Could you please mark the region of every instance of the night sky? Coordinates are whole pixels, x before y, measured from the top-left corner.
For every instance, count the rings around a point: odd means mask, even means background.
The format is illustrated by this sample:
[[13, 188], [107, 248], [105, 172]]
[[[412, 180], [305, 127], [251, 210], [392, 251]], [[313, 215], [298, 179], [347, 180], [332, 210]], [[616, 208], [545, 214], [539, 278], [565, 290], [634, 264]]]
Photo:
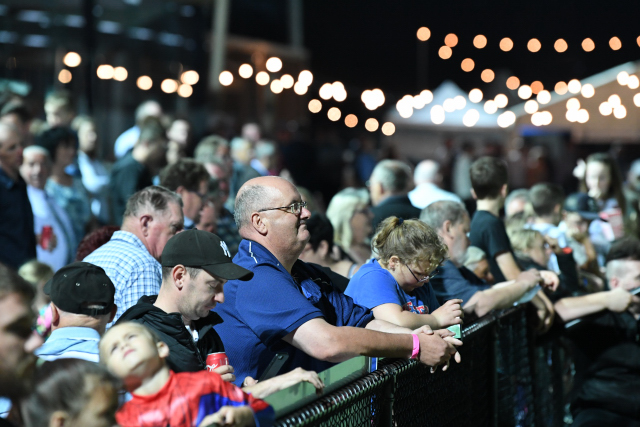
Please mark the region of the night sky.
[[[311, 52], [311, 68], [319, 81], [343, 81], [347, 86], [360, 91], [369, 88], [379, 87], [398, 96], [408, 93], [414, 94], [425, 88], [433, 89], [447, 78], [453, 80], [466, 90], [476, 87], [485, 90], [487, 85], [479, 78], [482, 69], [489, 68], [505, 78], [500, 82], [498, 77], [493, 85], [503, 85], [507, 76], [516, 75], [524, 85], [539, 79], [548, 90], [557, 82], [583, 78], [625, 62], [638, 59], [640, 52], [636, 39], [640, 34], [640, 2], [636, 1], [475, 1], [361, 1], [325, 0], [304, 2], [305, 47]], [[287, 1], [265, 1], [237, 0], [232, 2], [231, 33], [281, 42], [287, 42]], [[438, 57], [438, 51], [448, 33], [457, 34], [459, 41], [450, 59], [444, 61]], [[431, 37], [427, 43], [417, 42], [416, 31], [421, 25], [431, 29]], [[488, 40], [488, 46], [480, 50], [472, 46], [473, 36], [484, 34]], [[532, 53], [526, 49], [527, 40], [537, 38], [543, 44], [540, 52]], [[514, 40], [514, 48], [509, 52], [500, 51], [498, 44], [504, 36]], [[469, 73], [461, 71], [460, 64], [465, 57], [475, 60], [475, 69]], [[559, 38], [563, 38], [570, 48], [564, 53], [557, 53], [552, 45]], [[596, 43], [594, 52], [584, 52], [580, 45], [587, 36]], [[622, 49], [613, 52], [609, 46], [609, 39], [615, 35], [622, 40]], [[418, 77], [419, 57], [427, 59], [427, 76]]]

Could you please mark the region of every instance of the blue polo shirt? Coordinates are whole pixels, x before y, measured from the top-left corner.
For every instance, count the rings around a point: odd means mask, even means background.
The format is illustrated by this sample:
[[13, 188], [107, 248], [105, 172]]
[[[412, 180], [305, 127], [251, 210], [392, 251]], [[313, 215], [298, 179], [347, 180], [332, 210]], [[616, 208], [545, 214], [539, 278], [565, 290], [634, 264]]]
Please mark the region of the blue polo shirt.
[[26, 183], [19, 175], [14, 182], [0, 167], [0, 262], [16, 270], [25, 262], [36, 258], [36, 241], [34, 231], [34, 220], [31, 205], [28, 197]]
[[361, 267], [351, 279], [347, 288], [344, 293], [352, 298], [356, 303], [371, 309], [384, 304], [391, 303], [399, 305], [405, 310], [418, 314], [430, 314], [440, 306], [428, 282], [410, 293], [405, 292], [399, 285], [391, 273], [385, 269], [374, 259]]
[[448, 300], [457, 298], [463, 300], [463, 307], [476, 292], [485, 290], [492, 287], [478, 277], [471, 271], [465, 267], [457, 268], [451, 260], [446, 260], [442, 265], [438, 267], [438, 274], [430, 280], [432, 286], [438, 300], [442, 304]]
[[374, 317], [365, 307], [357, 306], [350, 297], [346, 296], [331, 285], [330, 280], [323, 272], [301, 261], [297, 261], [290, 274], [266, 248], [254, 241], [242, 240], [233, 262], [253, 272], [253, 277], [250, 281], [230, 280], [224, 286], [225, 302], [217, 306], [216, 311], [225, 320], [214, 327], [223, 341], [230, 364], [234, 367], [237, 385], [241, 385], [247, 375], [258, 380], [277, 352], [286, 351], [290, 357], [279, 373], [286, 373], [297, 367], [318, 372], [331, 367], [333, 363], [321, 361], [286, 343], [282, 338], [313, 318], [323, 318], [333, 326], [344, 326], [365, 327]]

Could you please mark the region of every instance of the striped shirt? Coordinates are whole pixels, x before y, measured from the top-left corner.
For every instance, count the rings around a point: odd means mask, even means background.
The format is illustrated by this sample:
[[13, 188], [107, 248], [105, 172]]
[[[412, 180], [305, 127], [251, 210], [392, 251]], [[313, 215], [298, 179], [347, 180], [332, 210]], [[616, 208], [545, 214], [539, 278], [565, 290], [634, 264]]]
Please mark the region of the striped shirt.
[[42, 359], [49, 361], [65, 358], [74, 358], [81, 359], [93, 362], [99, 362], [99, 351], [98, 346], [100, 339], [100, 335], [95, 329], [84, 327], [63, 327], [53, 331], [51, 335], [43, 345], [35, 351], [35, 355]]
[[111, 327], [126, 310], [137, 303], [140, 298], [145, 295], [157, 295], [162, 281], [161, 265], [148, 251], [140, 239], [132, 233], [124, 231], [117, 231], [106, 244], [102, 246], [86, 257], [84, 261], [102, 267], [113, 283], [116, 289], [115, 300], [117, 307], [117, 312], [113, 321], [107, 325], [107, 329]]

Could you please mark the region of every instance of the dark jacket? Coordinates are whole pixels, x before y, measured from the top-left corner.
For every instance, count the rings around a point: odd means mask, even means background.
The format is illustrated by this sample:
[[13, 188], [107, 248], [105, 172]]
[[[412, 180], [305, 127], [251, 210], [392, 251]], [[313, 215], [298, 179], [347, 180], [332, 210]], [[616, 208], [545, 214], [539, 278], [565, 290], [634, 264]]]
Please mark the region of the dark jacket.
[[14, 181], [0, 168], [0, 262], [16, 270], [24, 263], [36, 257], [36, 240], [34, 232], [34, 219], [31, 206], [27, 192], [27, 185], [20, 176]]
[[[339, 290], [343, 293], [346, 289], [349, 283], [350, 279], [332, 271], [330, 268], [322, 266], [318, 264], [310, 263], [306, 263], [312, 266], [319, 270], [325, 274], [329, 280], [328, 281], [333, 287]], [[322, 276], [318, 275], [318, 279], [314, 279], [314, 281], [318, 280], [322, 280]]]
[[380, 222], [381, 222], [388, 217], [395, 216], [406, 220], [419, 218], [421, 210], [413, 206], [408, 196], [406, 195], [401, 195], [399, 196], [391, 196], [385, 199], [376, 206], [371, 209], [374, 215], [372, 224], [375, 231]]
[[577, 392], [577, 397], [572, 404], [572, 410], [575, 414], [583, 409], [598, 408], [636, 419], [640, 419], [640, 343], [640, 322], [628, 312], [617, 313], [607, 311], [587, 317], [564, 333], [574, 345], [573, 353], [576, 369], [575, 383], [574, 387]]
[[222, 323], [222, 318], [214, 312], [210, 312], [207, 317], [197, 320], [195, 324], [199, 337], [196, 344], [191, 334], [186, 328], [180, 313], [167, 313], [152, 304], [156, 301], [157, 296], [142, 296], [138, 303], [130, 308], [121, 316], [116, 324], [128, 321], [138, 322], [154, 330], [162, 341], [169, 346], [170, 353], [167, 362], [170, 368], [175, 372], [192, 372], [206, 369], [206, 358], [209, 353], [224, 352], [224, 346], [213, 326]]

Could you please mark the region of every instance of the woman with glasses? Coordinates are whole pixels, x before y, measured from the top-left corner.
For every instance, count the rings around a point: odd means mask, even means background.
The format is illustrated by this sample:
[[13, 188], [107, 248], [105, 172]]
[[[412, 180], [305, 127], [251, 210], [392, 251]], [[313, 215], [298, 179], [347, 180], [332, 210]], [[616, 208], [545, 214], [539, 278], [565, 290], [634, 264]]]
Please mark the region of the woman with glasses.
[[427, 325], [435, 330], [462, 323], [461, 299], [448, 300], [441, 308], [428, 281], [435, 275], [436, 269], [447, 255], [447, 249], [433, 229], [419, 220], [405, 220], [392, 216], [382, 221], [373, 239], [372, 245], [375, 259], [362, 266], [350, 281], [345, 293], [353, 298], [356, 303], [372, 309], [376, 319], [384, 320], [394, 324], [412, 329]]

